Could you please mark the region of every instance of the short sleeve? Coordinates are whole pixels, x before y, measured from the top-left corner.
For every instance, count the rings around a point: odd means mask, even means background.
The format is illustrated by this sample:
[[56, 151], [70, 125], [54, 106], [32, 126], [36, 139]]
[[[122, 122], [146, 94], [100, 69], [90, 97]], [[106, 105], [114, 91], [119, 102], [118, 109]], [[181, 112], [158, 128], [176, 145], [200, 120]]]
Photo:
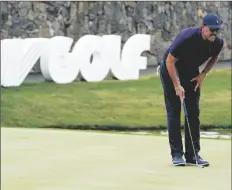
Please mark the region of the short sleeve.
[[186, 47], [185, 46], [186, 44], [192, 36], [191, 32], [187, 30], [185, 31], [186, 30], [182, 31], [181, 31], [174, 40], [169, 49], [169, 53], [176, 58], [179, 58], [184, 52]]
[[214, 46], [212, 50], [211, 56], [214, 57], [218, 56], [222, 49], [224, 44], [224, 42], [221, 38], [220, 41], [216, 44]]

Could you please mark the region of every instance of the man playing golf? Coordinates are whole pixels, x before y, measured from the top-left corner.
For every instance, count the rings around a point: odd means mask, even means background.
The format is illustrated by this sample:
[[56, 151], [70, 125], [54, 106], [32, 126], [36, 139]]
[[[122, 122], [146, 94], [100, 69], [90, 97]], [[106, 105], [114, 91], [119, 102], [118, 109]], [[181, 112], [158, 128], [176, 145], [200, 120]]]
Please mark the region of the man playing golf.
[[[209, 162], [204, 160], [199, 156], [200, 146], [200, 122], [199, 117], [200, 109], [199, 111], [200, 89], [207, 74], [215, 63], [217, 62], [219, 54], [223, 46], [223, 40], [218, 37], [217, 35], [221, 28], [222, 23], [218, 16], [214, 14], [208, 14], [203, 19], [203, 24], [199, 27], [194, 27], [183, 29], [177, 36], [165, 53], [160, 68], [160, 76], [164, 92], [164, 98], [167, 114], [167, 123], [172, 160], [173, 165], [177, 166], [189, 164], [197, 164], [203, 166], [208, 166]], [[188, 123], [185, 118], [185, 154], [183, 149], [180, 126], [181, 104], [184, 101], [188, 115]], [[201, 73], [198, 68], [204, 63], [206, 63], [205, 67]], [[184, 154], [186, 162], [182, 157]], [[190, 127], [190, 133], [188, 127]]]

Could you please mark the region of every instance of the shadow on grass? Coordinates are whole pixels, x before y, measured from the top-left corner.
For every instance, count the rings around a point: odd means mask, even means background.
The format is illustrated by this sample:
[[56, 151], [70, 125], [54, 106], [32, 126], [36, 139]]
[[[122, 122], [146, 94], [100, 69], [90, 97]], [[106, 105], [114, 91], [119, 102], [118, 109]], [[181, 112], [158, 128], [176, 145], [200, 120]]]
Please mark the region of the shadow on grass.
[[[156, 131], [167, 130], [167, 127], [165, 126], [143, 126], [137, 127], [139, 126], [133, 127], [124, 126], [100, 125], [52, 125], [48, 126], [41, 127], [43, 128], [52, 128], [61, 129], [80, 130], [87, 130], [106, 131], [131, 131], [151, 131], [149, 132]], [[202, 131], [206, 131], [218, 129], [216, 130], [231, 130], [232, 127], [230, 126], [224, 126], [206, 125], [202, 125], [201, 128]], [[182, 131], [183, 130], [185, 126], [181, 126]]]

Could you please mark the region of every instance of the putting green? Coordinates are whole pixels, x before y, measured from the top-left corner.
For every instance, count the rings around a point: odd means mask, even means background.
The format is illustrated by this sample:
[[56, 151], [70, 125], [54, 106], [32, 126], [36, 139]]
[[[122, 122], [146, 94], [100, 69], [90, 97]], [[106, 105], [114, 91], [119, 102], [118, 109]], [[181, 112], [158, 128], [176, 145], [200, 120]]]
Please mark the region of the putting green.
[[2, 141], [1, 148], [2, 189], [7, 190], [114, 190], [194, 190], [198, 189], [211, 190], [231, 190], [231, 140], [220, 140], [202, 139], [202, 157], [210, 161], [211, 166], [203, 169], [195, 167], [173, 167], [170, 163], [168, 141], [167, 137], [161, 136], [153, 136], [87, 132], [62, 130], [38, 129], [1, 128]]

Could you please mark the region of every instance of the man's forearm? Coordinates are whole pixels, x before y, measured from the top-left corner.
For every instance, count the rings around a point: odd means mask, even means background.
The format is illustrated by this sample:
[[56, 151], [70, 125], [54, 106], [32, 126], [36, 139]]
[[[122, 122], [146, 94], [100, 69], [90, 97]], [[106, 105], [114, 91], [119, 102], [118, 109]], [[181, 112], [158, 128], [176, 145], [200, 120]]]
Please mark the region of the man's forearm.
[[202, 73], [206, 74], [210, 71], [214, 64], [218, 61], [218, 57], [211, 57], [206, 63], [206, 65], [202, 72]]
[[166, 63], [167, 69], [170, 77], [173, 83], [174, 87], [176, 87], [180, 85], [180, 82], [178, 77], [177, 74], [175, 66], [176, 59], [172, 56], [170, 54], [167, 58]]

